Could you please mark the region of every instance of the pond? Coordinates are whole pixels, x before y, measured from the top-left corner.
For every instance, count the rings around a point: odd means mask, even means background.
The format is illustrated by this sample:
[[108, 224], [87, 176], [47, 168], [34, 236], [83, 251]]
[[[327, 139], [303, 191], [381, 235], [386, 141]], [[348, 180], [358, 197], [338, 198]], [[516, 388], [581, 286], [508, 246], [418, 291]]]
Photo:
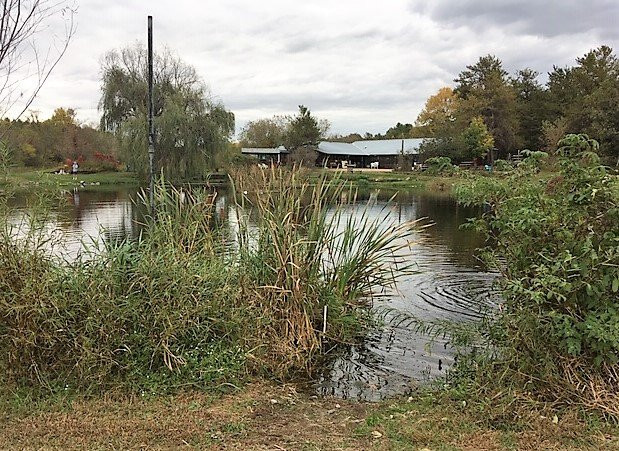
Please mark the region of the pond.
[[[390, 205], [390, 195], [371, 191], [361, 196], [356, 207], [352, 207], [351, 213], [367, 207], [371, 216], [384, 215], [386, 207], [389, 216], [402, 221], [427, 217], [434, 225], [426, 229], [413, 249], [412, 258], [418, 267], [417, 273], [406, 277], [399, 285], [396, 293], [375, 302], [376, 309], [384, 316], [381, 327], [369, 334], [362, 344], [350, 347], [332, 359], [323, 373], [313, 384], [318, 394], [366, 400], [376, 400], [408, 392], [420, 383], [442, 377], [453, 362], [453, 351], [441, 339], [428, 346], [429, 339], [419, 334], [402, 318], [409, 314], [425, 319], [446, 319], [458, 321], [474, 321], [495, 305], [497, 296], [493, 289], [495, 274], [487, 272], [475, 256], [475, 250], [485, 243], [475, 232], [459, 228], [468, 218], [479, 216], [479, 209], [463, 207], [443, 193], [401, 192]], [[64, 258], [71, 259], [105, 241], [137, 236], [140, 231], [139, 223], [143, 213], [133, 202], [137, 194], [137, 189], [97, 190], [82, 188], [62, 193], [63, 202], [52, 210], [49, 228], [60, 232], [64, 246]], [[217, 215], [221, 221], [232, 223], [235, 217], [228, 193], [221, 189], [217, 197]], [[11, 199], [13, 220], [18, 220], [27, 207], [28, 194]]]

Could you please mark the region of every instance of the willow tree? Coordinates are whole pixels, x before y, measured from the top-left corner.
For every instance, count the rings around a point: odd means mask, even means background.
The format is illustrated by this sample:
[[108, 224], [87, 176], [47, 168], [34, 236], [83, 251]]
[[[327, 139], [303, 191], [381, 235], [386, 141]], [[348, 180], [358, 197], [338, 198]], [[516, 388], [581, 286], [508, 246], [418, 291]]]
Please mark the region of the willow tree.
[[[234, 130], [234, 116], [220, 103], [213, 100], [206, 87], [194, 68], [173, 55], [169, 50], [154, 55], [154, 105], [156, 144], [156, 168], [163, 171], [170, 180], [201, 178], [213, 164], [213, 158], [216, 153], [224, 150]], [[148, 84], [147, 51], [139, 44], [119, 50], [115, 50], [106, 54], [102, 63], [102, 95], [99, 106], [102, 113], [101, 128], [115, 133], [119, 140], [121, 156], [131, 169], [144, 177], [148, 171], [147, 140]]]

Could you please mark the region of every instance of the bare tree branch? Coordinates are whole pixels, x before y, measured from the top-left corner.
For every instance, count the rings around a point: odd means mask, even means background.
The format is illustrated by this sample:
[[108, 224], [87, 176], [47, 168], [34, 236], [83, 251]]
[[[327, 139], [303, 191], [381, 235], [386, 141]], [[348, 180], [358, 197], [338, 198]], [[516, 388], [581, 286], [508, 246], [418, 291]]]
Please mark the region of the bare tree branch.
[[[13, 119], [18, 119], [26, 112], [65, 53], [76, 29], [74, 18], [77, 10], [75, 3], [71, 0], [0, 0], [0, 118], [10, 113]], [[61, 21], [64, 27], [61, 34], [55, 34], [43, 40], [41, 35], [57, 20]]]

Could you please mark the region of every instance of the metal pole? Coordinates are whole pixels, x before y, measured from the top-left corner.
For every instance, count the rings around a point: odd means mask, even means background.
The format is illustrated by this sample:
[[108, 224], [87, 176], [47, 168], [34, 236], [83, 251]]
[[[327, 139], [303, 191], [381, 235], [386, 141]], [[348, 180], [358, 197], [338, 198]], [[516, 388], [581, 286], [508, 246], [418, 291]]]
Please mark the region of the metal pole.
[[152, 16], [148, 16], [148, 145], [149, 167], [149, 174], [150, 178], [149, 187], [149, 198], [151, 214], [155, 213], [154, 194], [155, 176], [154, 159], [155, 149], [154, 147], [155, 137], [153, 117], [154, 113], [153, 88], [153, 39]]

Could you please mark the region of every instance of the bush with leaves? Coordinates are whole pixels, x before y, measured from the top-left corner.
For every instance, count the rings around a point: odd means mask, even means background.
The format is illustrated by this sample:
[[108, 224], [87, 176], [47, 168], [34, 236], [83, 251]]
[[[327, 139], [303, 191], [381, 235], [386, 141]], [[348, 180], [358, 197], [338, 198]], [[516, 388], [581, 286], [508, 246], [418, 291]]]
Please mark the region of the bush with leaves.
[[533, 151], [526, 149], [521, 152], [525, 157], [520, 164], [522, 172], [526, 172], [533, 173], [539, 172], [543, 167], [547, 160], [549, 156], [548, 152], [540, 151]]
[[[616, 368], [619, 361], [619, 201], [617, 181], [599, 162], [597, 142], [584, 135], [567, 135], [560, 141], [557, 153], [561, 169], [559, 175], [549, 181], [522, 181], [528, 165], [521, 165], [500, 189], [483, 179], [457, 189], [458, 198], [464, 202], [490, 205], [490, 211], [480, 220], [472, 221], [471, 225], [486, 233], [494, 244], [485, 254], [489, 263], [502, 273], [501, 283], [505, 300], [496, 323], [501, 333], [493, 335], [493, 348], [499, 350], [500, 364], [529, 391], [550, 401], [574, 402], [619, 418], [619, 373]], [[535, 152], [528, 156], [538, 162], [545, 157]]]
[[494, 163], [493, 169], [498, 172], [508, 172], [514, 169], [511, 163], [507, 161], [502, 159], [497, 159]]
[[433, 175], [451, 175], [457, 168], [451, 163], [451, 159], [448, 157], [433, 157], [426, 160], [425, 163], [427, 166], [427, 173]]

